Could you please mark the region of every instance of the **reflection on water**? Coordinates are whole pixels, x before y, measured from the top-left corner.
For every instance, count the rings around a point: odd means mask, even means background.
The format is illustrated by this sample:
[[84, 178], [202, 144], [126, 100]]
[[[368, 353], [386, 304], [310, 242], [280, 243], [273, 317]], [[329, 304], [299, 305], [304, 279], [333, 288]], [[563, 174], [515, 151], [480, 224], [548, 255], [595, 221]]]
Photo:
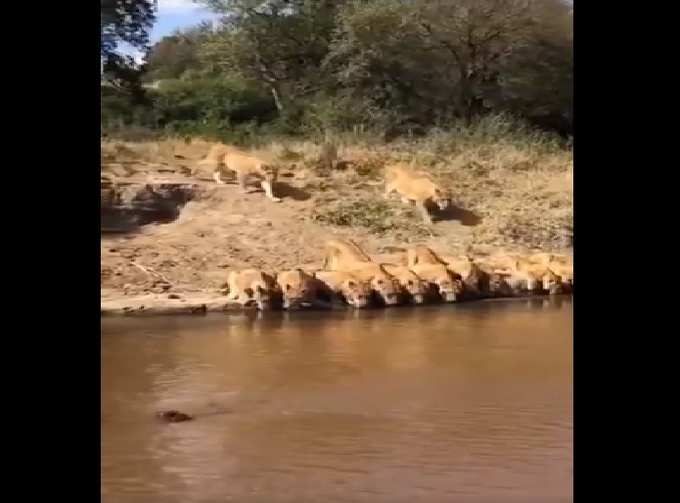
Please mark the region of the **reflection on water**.
[[[102, 320], [102, 493], [104, 502], [219, 502], [414, 501], [469, 502], [558, 502], [572, 500], [572, 312], [569, 298], [472, 303], [459, 305], [322, 313], [251, 314], [229, 317]], [[166, 425], [154, 421], [155, 410], [173, 408], [198, 416], [194, 422]]]

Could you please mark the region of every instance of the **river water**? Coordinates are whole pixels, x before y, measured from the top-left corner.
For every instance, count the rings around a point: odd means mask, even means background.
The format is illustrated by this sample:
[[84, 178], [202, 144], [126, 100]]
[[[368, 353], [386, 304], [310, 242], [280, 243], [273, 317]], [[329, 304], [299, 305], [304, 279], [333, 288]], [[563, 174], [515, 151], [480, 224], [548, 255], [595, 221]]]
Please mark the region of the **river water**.
[[[560, 502], [572, 500], [572, 454], [573, 432], [572, 393], [572, 301], [567, 298], [481, 302], [455, 305], [322, 313], [277, 313], [224, 316], [102, 320], [101, 490], [103, 502], [414, 502]], [[154, 418], [155, 411], [174, 408], [196, 416], [195, 421], [165, 425]]]

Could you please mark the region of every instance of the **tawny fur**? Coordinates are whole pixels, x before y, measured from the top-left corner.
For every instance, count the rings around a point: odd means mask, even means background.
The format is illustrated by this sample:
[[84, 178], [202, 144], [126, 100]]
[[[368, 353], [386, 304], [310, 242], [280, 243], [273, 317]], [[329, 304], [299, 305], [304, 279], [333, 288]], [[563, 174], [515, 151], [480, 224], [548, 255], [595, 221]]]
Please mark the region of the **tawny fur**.
[[348, 240], [330, 240], [326, 243], [326, 247], [324, 261], [324, 269], [329, 270], [348, 270], [346, 265], [357, 263], [369, 263], [373, 261], [354, 241]]
[[403, 291], [405, 291], [413, 303], [420, 304], [426, 301], [428, 290], [428, 283], [425, 281], [407, 267], [402, 265], [388, 264], [382, 264], [385, 271], [396, 279], [400, 285]]
[[363, 308], [370, 305], [371, 289], [368, 283], [361, 280], [351, 273], [340, 271], [316, 271], [314, 276], [326, 292], [332, 296], [340, 298], [350, 305], [356, 308]]
[[244, 306], [255, 303], [259, 309], [267, 309], [271, 307], [280, 293], [277, 287], [274, 277], [264, 272], [254, 269], [248, 269], [240, 271], [231, 271], [228, 276], [227, 283], [228, 294], [227, 295], [227, 300], [239, 303]]
[[451, 199], [449, 191], [442, 188], [432, 181], [431, 178], [424, 173], [415, 171], [407, 167], [403, 164], [388, 165], [385, 169], [385, 198], [388, 199], [393, 192], [397, 192], [404, 203], [415, 203], [425, 223], [432, 224], [432, 219], [427, 208], [428, 203], [436, 204], [440, 210], [444, 210], [449, 207]]
[[429, 248], [423, 245], [417, 245], [407, 250], [407, 266], [412, 267], [418, 264], [442, 265], [446, 265], [446, 262], [433, 251]]
[[399, 295], [401, 288], [398, 282], [378, 264], [372, 261], [370, 257], [354, 242], [350, 240], [329, 240], [326, 245], [326, 253], [324, 261], [324, 269], [350, 272], [362, 280], [368, 282], [378, 297], [387, 305], [393, 305], [399, 303]]
[[462, 280], [458, 278], [443, 264], [430, 264], [420, 263], [408, 268], [418, 276], [435, 287], [438, 293], [445, 302], [454, 302], [460, 300], [464, 289]]
[[361, 280], [367, 282], [373, 291], [385, 305], [395, 305], [400, 303], [401, 284], [379, 264], [372, 262], [356, 262], [346, 264], [344, 270], [352, 274]]
[[258, 183], [269, 199], [275, 202], [279, 202], [282, 200], [273, 194], [273, 187], [276, 182], [278, 175], [278, 168], [274, 165], [263, 159], [255, 155], [228, 148], [222, 157], [220, 162], [216, 167], [213, 173], [213, 177], [218, 184], [223, 184], [224, 182], [221, 177], [221, 172], [223, 168], [227, 170], [232, 171], [236, 174], [236, 179], [242, 193], [248, 193], [247, 187], [249, 183], [254, 181]]
[[315, 305], [317, 292], [317, 280], [311, 275], [299, 269], [285, 271], [279, 272], [276, 277], [276, 281], [279, 289], [281, 290], [284, 310], [285, 309]]

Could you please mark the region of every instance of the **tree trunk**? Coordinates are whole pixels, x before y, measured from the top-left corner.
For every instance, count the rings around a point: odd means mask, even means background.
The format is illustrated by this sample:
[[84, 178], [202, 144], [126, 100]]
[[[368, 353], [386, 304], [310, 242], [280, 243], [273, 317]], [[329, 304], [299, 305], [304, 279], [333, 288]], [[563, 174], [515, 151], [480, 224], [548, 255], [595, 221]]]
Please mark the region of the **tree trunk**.
[[283, 113], [284, 109], [281, 99], [279, 91], [276, 84], [270, 84], [270, 87], [273, 99], [274, 99], [275, 105], [279, 113]]

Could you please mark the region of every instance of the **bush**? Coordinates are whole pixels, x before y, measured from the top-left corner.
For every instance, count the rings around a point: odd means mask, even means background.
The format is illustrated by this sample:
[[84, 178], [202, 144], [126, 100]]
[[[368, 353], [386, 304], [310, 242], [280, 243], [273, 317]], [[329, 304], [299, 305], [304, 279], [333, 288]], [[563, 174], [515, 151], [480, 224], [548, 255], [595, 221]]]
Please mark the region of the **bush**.
[[166, 127], [178, 123], [178, 128], [185, 128], [188, 122], [199, 123], [204, 130], [208, 125], [217, 131], [226, 129], [233, 124], [239, 124], [254, 121], [258, 123], [271, 120], [277, 112], [270, 96], [259, 88], [242, 81], [219, 78], [206, 78], [194, 80], [168, 80], [161, 83], [153, 98], [154, 108], [161, 126]]

